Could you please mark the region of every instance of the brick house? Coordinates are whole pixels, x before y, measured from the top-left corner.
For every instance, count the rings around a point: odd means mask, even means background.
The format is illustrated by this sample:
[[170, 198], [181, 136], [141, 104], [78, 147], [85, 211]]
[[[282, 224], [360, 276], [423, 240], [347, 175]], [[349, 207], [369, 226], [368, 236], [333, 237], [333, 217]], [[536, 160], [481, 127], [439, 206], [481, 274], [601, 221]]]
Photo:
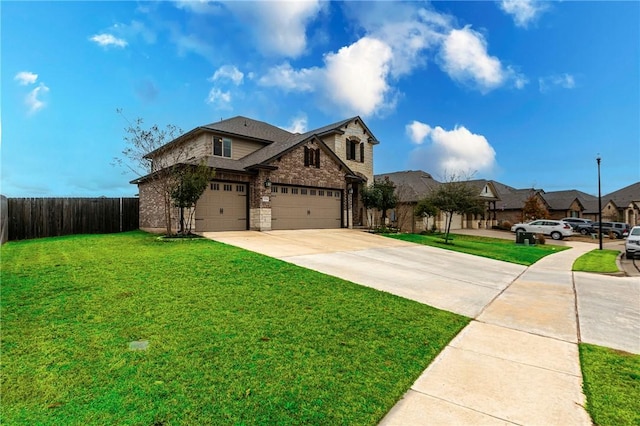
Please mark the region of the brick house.
[[[238, 230], [255, 230], [325, 228], [336, 228], [363, 225], [366, 218], [358, 195], [361, 187], [373, 181], [373, 153], [378, 141], [359, 116], [353, 117], [302, 134], [292, 133], [264, 122], [239, 116], [198, 127], [146, 155], [163, 167], [175, 164], [193, 164], [204, 163], [215, 170], [215, 176], [195, 206], [195, 232]], [[140, 201], [140, 228], [150, 230], [164, 228], [163, 198], [152, 188], [154, 180], [147, 176], [130, 182], [138, 185]], [[172, 219], [176, 228], [177, 213], [173, 212]]]
[[[439, 213], [434, 217], [425, 218], [415, 216], [414, 210], [418, 202], [433, 192], [441, 185], [447, 185], [447, 183], [438, 182], [429, 173], [420, 170], [416, 171], [405, 171], [376, 175], [375, 180], [388, 179], [394, 183], [399, 201], [397, 206], [389, 212], [390, 221], [402, 231], [415, 233], [434, 228], [442, 231], [445, 227], [446, 220], [444, 214]], [[451, 230], [467, 229], [490, 228], [496, 224], [496, 204], [500, 199], [493, 181], [480, 179], [476, 180], [469, 180], [468, 184], [475, 188], [479, 199], [485, 202], [485, 211], [482, 215], [468, 214], [464, 215], [454, 214], [451, 221]]]

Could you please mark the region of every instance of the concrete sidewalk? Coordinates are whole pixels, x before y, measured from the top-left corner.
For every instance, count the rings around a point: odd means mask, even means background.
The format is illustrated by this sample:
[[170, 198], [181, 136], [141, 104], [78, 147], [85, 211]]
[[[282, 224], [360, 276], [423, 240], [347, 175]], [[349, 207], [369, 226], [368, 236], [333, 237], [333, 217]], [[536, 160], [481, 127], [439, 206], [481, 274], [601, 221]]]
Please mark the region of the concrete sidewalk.
[[443, 351], [382, 421], [380, 425], [489, 424], [549, 425], [554, 424], [591, 425], [591, 420], [584, 408], [585, 398], [582, 392], [582, 380], [578, 352], [578, 330], [576, 306], [571, 269], [574, 260], [584, 253], [593, 249], [593, 245], [575, 243], [573, 249], [550, 255], [531, 266], [478, 315]]

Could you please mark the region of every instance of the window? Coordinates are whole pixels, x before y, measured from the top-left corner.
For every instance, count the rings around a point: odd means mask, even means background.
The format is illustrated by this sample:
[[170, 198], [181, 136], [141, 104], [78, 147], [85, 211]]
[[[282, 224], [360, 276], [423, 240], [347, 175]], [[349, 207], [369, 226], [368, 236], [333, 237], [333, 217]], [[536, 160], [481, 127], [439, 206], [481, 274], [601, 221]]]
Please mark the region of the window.
[[287, 194], [288, 192], [288, 188], [286, 187], [282, 187], [281, 189], [281, 193], [283, 194]]
[[278, 187], [276, 186], [272, 186], [271, 190], [273, 194], [274, 193], [277, 193], [278, 191]]
[[301, 195], [307, 195], [307, 190], [306, 188], [302, 188], [300, 191]]
[[304, 146], [304, 163], [305, 167], [313, 166], [319, 169], [320, 165], [320, 148], [315, 149]]
[[224, 184], [223, 187], [224, 191], [232, 191], [233, 189], [233, 185], [229, 184]]
[[220, 188], [218, 183], [211, 183], [211, 190], [216, 190], [217, 192]]
[[245, 186], [243, 185], [236, 185], [236, 192], [241, 192], [241, 193], [245, 192]]
[[[347, 160], [351, 160], [355, 161], [364, 162], [364, 151], [365, 147], [363, 142], [362, 144], [359, 140], [346, 140], [346, 152]], [[358, 153], [358, 146], [359, 148], [359, 158], [357, 157]]]
[[297, 188], [292, 188], [291, 191], [291, 193], [297, 195], [299, 191], [299, 189]]
[[309, 195], [314, 196], [316, 195], [316, 190], [311, 189], [310, 191], [309, 189]]
[[356, 158], [356, 151], [357, 141], [352, 140], [348, 140], [347, 142], [346, 140], [346, 154], [347, 160], [355, 160]]
[[334, 194], [335, 197], [339, 198], [340, 196], [340, 192], [338, 191], [337, 190]]
[[327, 191], [327, 195], [328, 197], [332, 197], [333, 195], [332, 191]]
[[318, 196], [323, 196], [325, 195], [325, 191], [323, 190], [319, 190], [318, 192]]
[[228, 158], [231, 158], [231, 140], [226, 138], [215, 137], [213, 139], [213, 155], [216, 156]]

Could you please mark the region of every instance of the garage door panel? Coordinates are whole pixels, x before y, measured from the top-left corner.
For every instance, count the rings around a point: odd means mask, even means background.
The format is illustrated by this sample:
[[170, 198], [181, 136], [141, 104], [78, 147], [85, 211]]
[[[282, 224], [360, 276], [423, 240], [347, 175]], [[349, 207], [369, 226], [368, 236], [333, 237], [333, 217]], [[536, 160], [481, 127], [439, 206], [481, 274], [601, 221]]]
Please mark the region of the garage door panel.
[[286, 187], [275, 186], [271, 197], [272, 211], [272, 229], [318, 229], [341, 228], [341, 191], [306, 188]]
[[197, 232], [227, 231], [236, 230], [247, 230], [247, 191], [246, 184], [242, 183], [232, 183], [226, 182], [212, 181], [199, 200], [196, 206], [195, 217], [195, 227]]

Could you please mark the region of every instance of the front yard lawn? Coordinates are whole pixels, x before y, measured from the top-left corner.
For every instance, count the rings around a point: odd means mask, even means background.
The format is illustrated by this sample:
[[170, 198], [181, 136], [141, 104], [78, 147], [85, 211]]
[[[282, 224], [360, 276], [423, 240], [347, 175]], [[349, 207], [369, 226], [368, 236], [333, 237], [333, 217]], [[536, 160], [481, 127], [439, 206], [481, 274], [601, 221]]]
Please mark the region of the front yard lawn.
[[580, 356], [584, 381], [584, 391], [587, 398], [587, 409], [596, 425], [605, 426], [640, 425], [640, 356], [624, 352], [589, 344], [579, 344]]
[[514, 240], [501, 239], [477, 236], [454, 234], [449, 235], [454, 239], [447, 244], [444, 243], [444, 234], [436, 233], [434, 234], [384, 234], [385, 236], [411, 242], [445, 249], [509, 262], [529, 266], [541, 259], [543, 257], [553, 253], [568, 249], [568, 247], [553, 245], [535, 245], [527, 246], [515, 244]]
[[614, 273], [619, 271], [616, 261], [617, 257], [621, 253], [617, 250], [606, 250], [608, 249], [600, 250], [596, 249], [584, 254], [574, 261], [572, 269], [574, 271], [590, 272], [599, 273]]
[[[110, 235], [74, 236], [6, 243], [1, 250], [1, 395], [0, 415], [4, 424], [275, 424], [331, 424], [372, 425], [378, 423], [440, 351], [468, 323], [470, 319], [250, 252], [207, 240], [160, 242], [150, 234], [136, 232]], [[129, 350], [132, 341], [148, 341], [148, 350]]]

